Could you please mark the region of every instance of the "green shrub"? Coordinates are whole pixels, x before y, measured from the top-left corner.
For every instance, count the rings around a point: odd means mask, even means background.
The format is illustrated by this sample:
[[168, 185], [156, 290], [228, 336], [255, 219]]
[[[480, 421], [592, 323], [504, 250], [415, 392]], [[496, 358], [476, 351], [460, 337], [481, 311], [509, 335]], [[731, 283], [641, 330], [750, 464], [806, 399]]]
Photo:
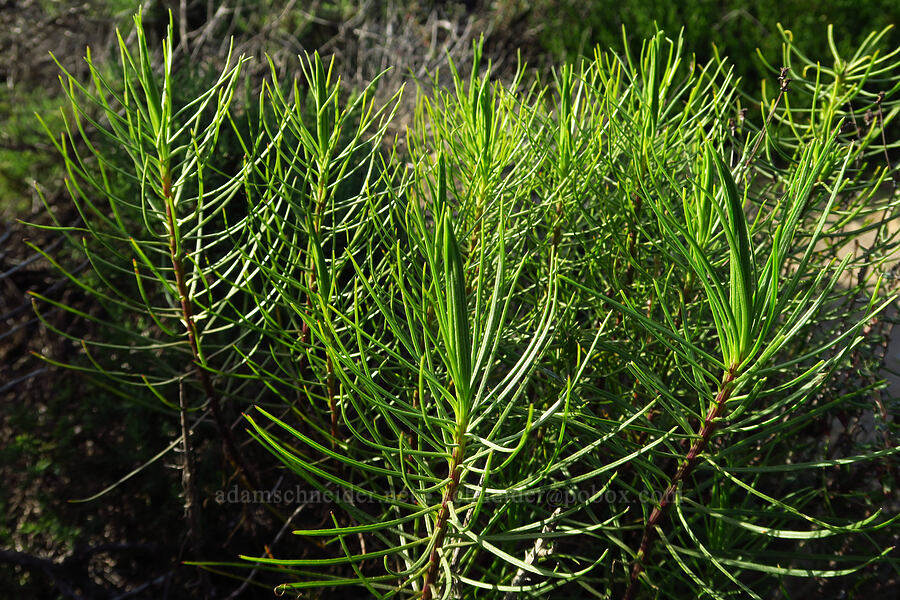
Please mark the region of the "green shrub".
[[[136, 53], [122, 45], [123, 81], [108, 82], [94, 69], [93, 88], [70, 87], [73, 112], [84, 117], [89, 103], [103, 108], [103, 120], [68, 121], [63, 142], [70, 192], [85, 222], [63, 230], [91, 261], [99, 286], [70, 278], [109, 310], [95, 318], [133, 341], [82, 340], [95, 368], [120, 386], [144, 387], [180, 417], [186, 454], [195, 410], [209, 409], [245, 487], [258, 488], [263, 464], [249, 461], [227, 426], [231, 410], [246, 411], [250, 434], [304, 484], [327, 500], [328, 527], [295, 531], [306, 558], [244, 558], [289, 580], [279, 590], [357, 586], [377, 597], [502, 597], [516, 593], [539, 595], [565, 585], [569, 596], [767, 596], [794, 577], [838, 578], [877, 563], [896, 567], [880, 537], [896, 520], [848, 479], [876, 461], [894, 460], [896, 429], [884, 418], [876, 442], [836, 453], [820, 434], [837, 410], [858, 414], [871, 409], [878, 384], [854, 385], [865, 369], [875, 369], [873, 323], [895, 299], [884, 265], [897, 243], [887, 224], [897, 210], [882, 132], [895, 116], [900, 64], [865, 45], [837, 71], [807, 63], [791, 44], [778, 87], [761, 101], [762, 132], [740, 117], [747, 101], [721, 62], [697, 65], [682, 58], [682, 43], [657, 32], [633, 55], [596, 52], [589, 61], [559, 69], [548, 86], [527, 81], [523, 69], [505, 86], [481, 69], [479, 45], [472, 74], [452, 73], [453, 88], [421, 96], [403, 154], [381, 146], [395, 103], [375, 106], [371, 86], [347, 100], [331, 68], [317, 54], [302, 60], [304, 85], [267, 84], [250, 127], [231, 125], [246, 116], [230, 105], [242, 60], [228, 67], [210, 88], [181, 105], [173, 101], [171, 45], [163, 44], [162, 74], [155, 74], [139, 19]], [[230, 129], [239, 138], [245, 159], [230, 171], [217, 160], [217, 141]], [[116, 162], [89, 141], [96, 135], [116, 141], [131, 160]], [[140, 329], [103, 317], [124, 312], [141, 321]]]

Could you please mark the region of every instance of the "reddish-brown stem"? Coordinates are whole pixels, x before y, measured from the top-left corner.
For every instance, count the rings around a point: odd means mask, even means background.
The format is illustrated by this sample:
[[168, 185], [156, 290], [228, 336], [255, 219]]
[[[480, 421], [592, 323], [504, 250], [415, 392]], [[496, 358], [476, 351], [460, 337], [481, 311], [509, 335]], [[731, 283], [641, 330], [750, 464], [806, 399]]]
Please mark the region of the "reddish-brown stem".
[[698, 461], [700, 455], [706, 447], [717, 426], [717, 420], [721, 417], [726, 403], [732, 393], [732, 384], [735, 378], [734, 370], [730, 369], [726, 375], [720, 387], [714, 402], [707, 415], [698, 438], [694, 441], [684, 459], [679, 466], [669, 485], [663, 493], [659, 503], [652, 512], [645, 525], [640, 545], [633, 564], [629, 584], [624, 596], [624, 600], [633, 600], [639, 586], [639, 577], [643, 570], [643, 562], [649, 555], [655, 538], [656, 528], [660, 523], [667, 509], [675, 499], [679, 484], [690, 474]]
[[424, 578], [422, 600], [432, 600], [432, 587], [436, 580], [440, 565], [440, 558], [439, 554], [446, 536], [446, 530], [450, 512], [449, 504], [455, 500], [460, 481], [461, 471], [461, 465], [464, 453], [464, 442], [462, 436], [458, 436], [457, 445], [452, 454], [449, 468], [450, 479], [445, 490], [440, 510], [435, 527], [435, 540], [429, 558], [429, 565]]
[[169, 240], [169, 250], [177, 289], [180, 299], [182, 316], [187, 330], [187, 335], [192, 354], [195, 374], [200, 383], [209, 402], [211, 413], [222, 438], [226, 453], [234, 464], [238, 467], [252, 487], [259, 488], [259, 483], [255, 473], [245, 461], [224, 418], [218, 394], [215, 390], [208, 372], [202, 365], [197, 339], [197, 331], [193, 313], [193, 309], [186, 281], [183, 262], [177, 243], [175, 217], [173, 210], [174, 198], [171, 189], [170, 174], [166, 171], [163, 175], [163, 189]]

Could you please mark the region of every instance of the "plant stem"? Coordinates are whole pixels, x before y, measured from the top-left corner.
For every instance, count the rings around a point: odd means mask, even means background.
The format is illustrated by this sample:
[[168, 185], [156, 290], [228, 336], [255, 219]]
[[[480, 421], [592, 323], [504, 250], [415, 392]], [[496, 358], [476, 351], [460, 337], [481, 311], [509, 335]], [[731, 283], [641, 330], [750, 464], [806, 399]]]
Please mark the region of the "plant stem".
[[[780, 85], [779, 93], [765, 121], [763, 133], [767, 133], [770, 124], [783, 97], [789, 89], [791, 78], [787, 77], [788, 67], [782, 67], [778, 78]], [[744, 169], [749, 167], [756, 155], [765, 136], [761, 134], [756, 141], [751, 151], [744, 163]]]
[[659, 505], [655, 507], [645, 525], [640, 545], [634, 561], [629, 583], [624, 596], [624, 600], [633, 600], [639, 586], [638, 580], [643, 568], [643, 561], [648, 557], [652, 547], [656, 527], [675, 498], [679, 485], [692, 471], [715, 430], [717, 425], [717, 421], [722, 415], [725, 405], [731, 394], [735, 375], [733, 367], [727, 373], [721, 384], [713, 405], [708, 412], [699, 436], [693, 443], [662, 496]]
[[[184, 498], [184, 508], [189, 528], [186, 536], [192, 553], [198, 554], [205, 551], [205, 546], [199, 511], [201, 507], [198, 497], [194, 480], [195, 467], [193, 449], [190, 439], [191, 429], [188, 425], [188, 417], [187, 404], [184, 394], [184, 383], [182, 378], [179, 382], [179, 401], [180, 421], [183, 449], [182, 474], [182, 482]], [[201, 569], [199, 573], [202, 598], [211, 598], [211, 587], [207, 573]], [[186, 549], [182, 546], [182, 552]]]
[[[528, 565], [533, 565], [535, 561], [551, 553], [553, 548], [553, 541], [548, 542], [548, 537], [538, 537], [535, 541], [533, 547], [526, 554], [523, 562]], [[550, 516], [547, 524], [542, 528], [541, 535], [546, 535], [556, 530], [558, 524], [556, 520], [562, 512], [562, 507], [557, 507]], [[511, 587], [521, 586], [525, 583], [528, 573], [523, 567], [519, 567], [511, 582]], [[506, 593], [503, 600], [514, 600], [518, 593], [510, 591]]]
[[188, 535], [191, 539], [195, 550], [202, 544], [203, 538], [197, 511], [199, 505], [193, 480], [194, 468], [194, 459], [192, 446], [190, 440], [190, 429], [188, 425], [187, 406], [185, 398], [183, 381], [179, 381], [179, 398], [180, 422], [183, 448], [182, 483], [183, 487], [185, 512], [190, 528]]
[[888, 145], [886, 140], [882, 104], [885, 97], [885, 93], [883, 90], [878, 92], [876, 101], [877, 111], [877, 115], [871, 127], [880, 126], [880, 132], [885, 162], [885, 167], [887, 171], [891, 176], [892, 187], [896, 189], [898, 185], [898, 174], [892, 172], [893, 170], [888, 152]]
[[440, 510], [435, 527], [435, 541], [429, 557], [429, 566], [424, 578], [422, 600], [432, 600], [432, 586], [436, 580], [440, 565], [439, 553], [446, 536], [447, 523], [449, 516], [449, 504], [455, 500], [461, 477], [461, 465], [465, 450], [465, 441], [461, 428], [457, 434], [456, 444], [451, 457], [449, 472], [450, 480], [445, 490]]
[[[330, 357], [326, 356], [326, 392], [329, 406], [331, 442], [332, 448], [336, 448], [338, 433], [338, 425], [339, 421], [336, 403], [335, 375], [333, 365]], [[327, 170], [324, 175], [320, 175], [323, 179], [317, 189], [313, 230], [309, 235], [316, 236], [316, 245], [321, 243], [320, 233], [324, 213], [328, 199], [327, 190]], [[310, 282], [307, 294], [307, 306], [311, 312], [313, 307], [312, 294], [321, 295], [320, 288], [320, 282], [318, 281], [314, 255], [309, 249], [307, 253], [310, 269]], [[309, 326], [304, 322], [301, 342], [305, 345], [309, 343]]]
[[169, 252], [180, 300], [182, 316], [187, 330], [187, 335], [193, 358], [195, 374], [203, 388], [227, 454], [231, 460], [242, 472], [251, 486], [256, 489], [260, 486], [255, 473], [245, 461], [224, 418], [219, 397], [213, 386], [208, 371], [203, 368], [197, 341], [197, 333], [192, 304], [187, 287], [183, 262], [176, 240], [176, 227], [174, 211], [174, 197], [171, 187], [171, 174], [166, 170], [163, 176], [163, 189], [169, 240]]
[[[628, 228], [626, 252], [626, 256], [629, 261], [626, 271], [625, 278], [625, 288], [630, 288], [633, 282], [634, 274], [634, 264], [637, 259], [633, 255], [637, 242], [637, 229], [635, 224], [631, 223]], [[632, 194], [633, 206], [634, 213], [636, 218], [635, 223], [639, 221], [642, 208], [642, 197], [637, 194]]]
[[326, 363], [327, 377], [326, 381], [329, 406], [331, 421], [331, 439], [332, 447], [336, 446], [338, 434], [338, 417], [336, 405], [336, 380], [333, 365], [330, 356], [326, 356]]

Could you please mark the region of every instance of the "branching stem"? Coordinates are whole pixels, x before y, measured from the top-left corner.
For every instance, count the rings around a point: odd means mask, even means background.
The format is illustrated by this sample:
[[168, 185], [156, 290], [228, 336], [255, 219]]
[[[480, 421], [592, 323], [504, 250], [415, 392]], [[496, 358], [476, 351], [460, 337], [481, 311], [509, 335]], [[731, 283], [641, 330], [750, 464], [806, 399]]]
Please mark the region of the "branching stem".
[[195, 374], [202, 386], [209, 403], [212, 415], [222, 438], [227, 453], [232, 462], [241, 470], [249, 483], [254, 489], [259, 487], [258, 479], [243, 457], [224, 418], [219, 397], [213, 386], [208, 371], [203, 368], [197, 340], [197, 333], [192, 304], [186, 282], [183, 260], [177, 243], [174, 207], [174, 197], [171, 187], [171, 175], [166, 171], [163, 175], [163, 187], [169, 242], [169, 252], [180, 300], [182, 316], [187, 330], [187, 335], [193, 358]]
[[[765, 121], [763, 134], [767, 132], [770, 124], [784, 95], [789, 91], [789, 85], [792, 79], [787, 76], [789, 69], [786, 67], [782, 67], [780, 74], [778, 78], [780, 85], [779, 93]], [[745, 168], [749, 167], [756, 155], [765, 136], [761, 134], [757, 139], [749, 155], [743, 164]]]
[[684, 459], [679, 466], [669, 485], [662, 495], [658, 506], [654, 508], [645, 525], [640, 545], [633, 564], [629, 584], [624, 596], [624, 600], [633, 600], [639, 587], [639, 577], [643, 570], [643, 562], [649, 556], [655, 537], [655, 529], [660, 523], [666, 511], [674, 500], [680, 483], [690, 474], [708, 443], [717, 426], [717, 421], [722, 415], [726, 403], [732, 392], [732, 384], [735, 378], [734, 369], [730, 369], [723, 380], [714, 402], [707, 415], [698, 438], [694, 441]]
[[464, 457], [465, 449], [464, 436], [461, 431], [457, 434], [456, 445], [452, 453], [449, 470], [450, 479], [445, 490], [439, 514], [436, 522], [434, 535], [435, 539], [429, 558], [429, 565], [424, 578], [422, 600], [431, 600], [433, 586], [440, 568], [440, 551], [446, 536], [447, 522], [449, 518], [449, 504], [455, 500], [461, 477], [461, 465]]

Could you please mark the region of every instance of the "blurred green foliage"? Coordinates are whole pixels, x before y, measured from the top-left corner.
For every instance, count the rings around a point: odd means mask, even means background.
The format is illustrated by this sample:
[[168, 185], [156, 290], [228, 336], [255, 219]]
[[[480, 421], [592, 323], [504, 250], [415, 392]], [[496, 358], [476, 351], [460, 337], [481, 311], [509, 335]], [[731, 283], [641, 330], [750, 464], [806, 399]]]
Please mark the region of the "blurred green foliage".
[[[628, 31], [629, 51], [639, 51], [641, 41], [654, 33], [656, 26], [673, 36], [684, 27], [685, 47], [695, 52], [700, 63], [712, 58], [714, 44], [721, 56], [728, 56], [734, 65], [736, 74], [744, 79], [746, 89], [755, 89], [759, 79], [771, 76], [764, 71], [756, 53], [757, 48], [768, 60], [777, 62], [781, 55], [782, 40], [778, 28], [779, 23], [793, 34], [794, 41], [814, 60], [831, 61], [826, 34], [828, 24], [834, 25], [836, 47], [843, 54], [851, 54], [869, 33], [900, 21], [900, 3], [893, 0], [835, 0], [813, 1], [746, 0], [739, 2], [725, 2], [718, 0], [671, 1], [667, 0], [540, 0], [531, 4], [527, 18], [536, 25], [541, 24], [540, 45], [557, 59], [572, 59], [580, 54], [587, 53], [597, 44], [604, 48], [622, 49], [622, 26]], [[883, 48], [893, 48], [900, 44], [900, 31], [894, 29], [882, 40]]]
[[50, 123], [60, 127], [61, 119], [54, 112], [59, 103], [54, 94], [49, 94], [42, 90], [28, 89], [20, 85], [11, 90], [6, 88], [0, 89], [0, 115], [4, 115], [0, 129], [0, 218], [7, 219], [26, 216], [35, 208], [33, 185], [38, 181], [45, 185], [54, 182], [59, 183], [62, 167], [59, 160], [34, 117], [35, 111], [48, 116]]

